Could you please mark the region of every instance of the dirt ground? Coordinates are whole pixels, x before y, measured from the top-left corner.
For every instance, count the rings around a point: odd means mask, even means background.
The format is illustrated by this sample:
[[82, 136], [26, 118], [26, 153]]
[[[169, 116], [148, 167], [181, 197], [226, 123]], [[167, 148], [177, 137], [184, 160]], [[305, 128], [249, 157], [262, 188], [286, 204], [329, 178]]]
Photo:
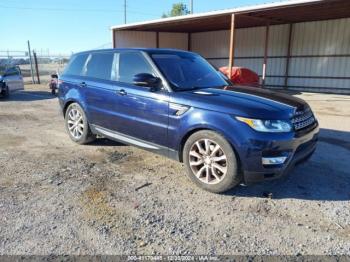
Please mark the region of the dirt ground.
[[[282, 254], [286, 255], [307, 254], [350, 254], [350, 96], [311, 94], [296, 94], [309, 102], [319, 120], [321, 128], [320, 139], [317, 150], [309, 162], [296, 167], [287, 179], [261, 183], [247, 187], [240, 186], [225, 194], [217, 195], [200, 190], [189, 181], [181, 164], [157, 155], [132, 147], [101, 139], [90, 145], [81, 146], [71, 142], [65, 131], [57, 100], [49, 94], [47, 87], [26, 86], [25, 91], [12, 95], [9, 100], [0, 100], [0, 255], [19, 254], [47, 255], [52, 254], [210, 254], [220, 255], [237, 254]], [[273, 198], [265, 197], [271, 193]]]

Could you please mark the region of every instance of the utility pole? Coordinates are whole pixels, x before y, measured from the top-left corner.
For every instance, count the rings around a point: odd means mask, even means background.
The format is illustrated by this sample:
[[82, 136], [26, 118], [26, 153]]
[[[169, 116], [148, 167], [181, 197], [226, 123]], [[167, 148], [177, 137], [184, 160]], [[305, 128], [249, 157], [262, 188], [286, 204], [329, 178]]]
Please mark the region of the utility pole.
[[28, 47], [28, 52], [30, 63], [31, 75], [32, 79], [32, 83], [35, 84], [34, 75], [33, 69], [33, 65], [31, 55], [30, 43], [28, 39], [27, 43]]
[[127, 22], [126, 6], [126, 0], [124, 0], [124, 24], [128, 23]]
[[190, 14], [193, 14], [193, 0], [190, 0]]

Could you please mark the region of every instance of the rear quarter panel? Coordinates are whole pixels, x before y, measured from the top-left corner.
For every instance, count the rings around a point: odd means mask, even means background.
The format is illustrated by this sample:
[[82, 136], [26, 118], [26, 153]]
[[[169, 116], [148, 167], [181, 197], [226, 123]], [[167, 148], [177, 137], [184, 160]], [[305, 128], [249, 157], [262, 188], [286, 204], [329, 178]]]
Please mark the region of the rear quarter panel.
[[75, 102], [79, 104], [83, 109], [86, 113], [88, 120], [89, 118], [88, 111], [86, 110], [87, 108], [86, 100], [84, 95], [81, 89], [78, 84], [80, 82], [84, 80], [77, 77], [62, 76], [60, 79], [58, 90], [58, 96], [60, 107], [61, 105], [62, 112], [64, 115], [64, 110], [66, 109], [67, 105], [73, 102]]

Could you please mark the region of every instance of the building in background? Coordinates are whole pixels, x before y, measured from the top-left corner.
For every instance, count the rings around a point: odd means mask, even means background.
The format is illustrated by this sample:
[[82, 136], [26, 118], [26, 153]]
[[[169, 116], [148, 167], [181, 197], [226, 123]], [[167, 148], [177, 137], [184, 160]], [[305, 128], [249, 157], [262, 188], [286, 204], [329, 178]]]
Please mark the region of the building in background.
[[231, 65], [250, 68], [259, 74], [264, 85], [268, 88], [274, 88], [303, 91], [350, 94], [350, 0], [297, 0], [252, 6], [178, 17], [168, 18], [116, 26], [111, 27], [113, 47], [117, 48], [130, 47], [175, 48], [197, 52], [206, 58], [217, 67]]

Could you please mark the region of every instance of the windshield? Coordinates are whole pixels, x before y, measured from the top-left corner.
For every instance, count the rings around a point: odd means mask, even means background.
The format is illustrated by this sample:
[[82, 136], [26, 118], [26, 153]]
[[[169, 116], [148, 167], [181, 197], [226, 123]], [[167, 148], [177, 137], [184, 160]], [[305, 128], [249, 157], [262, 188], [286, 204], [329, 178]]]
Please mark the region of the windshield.
[[163, 74], [167, 79], [172, 86], [175, 91], [182, 91], [214, 87], [220, 87], [228, 85], [228, 84], [224, 79], [205, 59], [198, 55], [190, 53], [178, 53], [176, 54], [152, 54], [151, 56], [153, 60]]

